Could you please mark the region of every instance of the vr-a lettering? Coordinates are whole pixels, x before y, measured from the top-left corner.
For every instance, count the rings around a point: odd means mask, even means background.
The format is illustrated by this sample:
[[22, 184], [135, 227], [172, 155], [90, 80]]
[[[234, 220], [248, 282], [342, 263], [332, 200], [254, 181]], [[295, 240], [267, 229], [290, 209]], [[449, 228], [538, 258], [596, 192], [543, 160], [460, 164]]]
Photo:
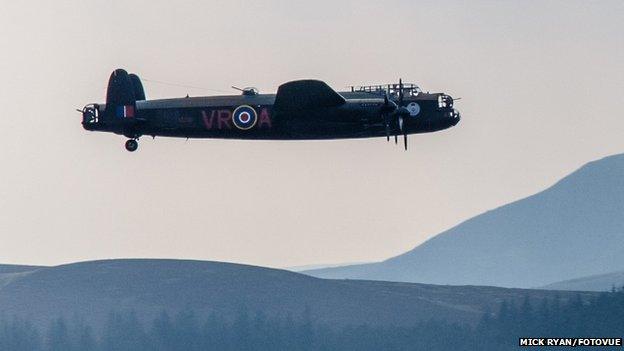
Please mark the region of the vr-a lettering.
[[[204, 127], [208, 130], [213, 130], [232, 129], [232, 111], [225, 109], [217, 109], [215, 110], [203, 110], [201, 111]], [[264, 107], [260, 109], [260, 110], [255, 128], [264, 129], [272, 129], [272, 119], [270, 114], [268, 108]]]
[[259, 117], [258, 126], [260, 128], [264, 128], [262, 127], [268, 128], [272, 128], [272, 123], [270, 115], [267, 108], [265, 107], [261, 109]]
[[224, 109], [218, 110], [211, 110], [209, 113], [204, 110], [201, 110], [205, 128], [208, 130], [219, 129], [217, 130], [228, 129], [232, 129], [231, 122], [231, 111]]

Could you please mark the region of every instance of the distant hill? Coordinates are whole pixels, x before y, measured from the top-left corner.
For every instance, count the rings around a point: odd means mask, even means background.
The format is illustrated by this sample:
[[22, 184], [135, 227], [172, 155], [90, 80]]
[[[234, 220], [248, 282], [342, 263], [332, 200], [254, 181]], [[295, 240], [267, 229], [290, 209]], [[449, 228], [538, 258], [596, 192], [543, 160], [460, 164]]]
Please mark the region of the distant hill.
[[41, 266], [19, 265], [4, 265], [0, 264], [0, 275], [9, 273], [17, 273], [36, 270], [36, 269], [43, 268], [45, 268]]
[[361, 279], [464, 285], [468, 284], [526, 288], [540, 286], [557, 281], [616, 271], [624, 267], [624, 155], [620, 154], [589, 163], [542, 192], [474, 217], [436, 236], [408, 252], [378, 263], [305, 271], [315, 277]]
[[[553, 298], [569, 299], [576, 294], [543, 290], [527, 290], [469, 286], [442, 286], [372, 281], [326, 280], [288, 271], [229, 263], [177, 260], [115, 260], [87, 262], [40, 269], [21, 275], [0, 288], [0, 316], [21, 316], [45, 326], [49, 319], [61, 316], [71, 319], [82, 319], [94, 326], [101, 326], [110, 312], [134, 311], [140, 318], [151, 321], [164, 310], [173, 314], [186, 309], [192, 310], [200, 316], [215, 313], [225, 318], [233, 318], [244, 310], [250, 313], [262, 312], [268, 316], [301, 319], [307, 309], [312, 320], [334, 326], [355, 325], [409, 325], [433, 319], [456, 322], [474, 323], [480, 319], [484, 311], [495, 312], [502, 300], [519, 302], [527, 296], [534, 299]], [[582, 293], [588, 298], [591, 293]]]
[[606, 274], [596, 275], [563, 281], [550, 284], [542, 287], [542, 289], [562, 290], [579, 291], [611, 291], [614, 287], [617, 289], [624, 287], [624, 271], [619, 271]]
[[0, 288], [5, 285], [18, 278], [24, 275], [41, 268], [46, 268], [39, 266], [15, 265], [0, 265]]
[[351, 265], [362, 264], [367, 263], [369, 262], [353, 262], [349, 263], [345, 263], [325, 264], [316, 264], [297, 266], [293, 266], [284, 268], [284, 269], [295, 272], [300, 272], [304, 271], [320, 269], [329, 268], [333, 268]]

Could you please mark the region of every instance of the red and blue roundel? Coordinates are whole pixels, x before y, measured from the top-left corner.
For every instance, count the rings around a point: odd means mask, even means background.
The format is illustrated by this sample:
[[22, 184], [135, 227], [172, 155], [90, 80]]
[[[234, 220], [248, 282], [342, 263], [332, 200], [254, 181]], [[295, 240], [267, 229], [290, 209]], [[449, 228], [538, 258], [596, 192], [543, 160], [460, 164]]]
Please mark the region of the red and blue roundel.
[[257, 121], [257, 114], [255, 110], [251, 106], [245, 105], [241, 105], [235, 109], [232, 115], [232, 119], [235, 126], [240, 129], [245, 130], [252, 129], [250, 128], [254, 127]]

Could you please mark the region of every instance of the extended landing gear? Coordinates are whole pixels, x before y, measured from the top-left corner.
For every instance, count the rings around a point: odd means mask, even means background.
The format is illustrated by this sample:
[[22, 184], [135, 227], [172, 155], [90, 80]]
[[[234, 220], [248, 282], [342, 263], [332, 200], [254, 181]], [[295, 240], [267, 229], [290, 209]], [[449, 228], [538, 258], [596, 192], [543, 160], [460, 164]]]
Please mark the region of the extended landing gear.
[[130, 139], [126, 141], [125, 146], [126, 150], [130, 152], [133, 152], [137, 150], [138, 148], [138, 140], [136, 139]]

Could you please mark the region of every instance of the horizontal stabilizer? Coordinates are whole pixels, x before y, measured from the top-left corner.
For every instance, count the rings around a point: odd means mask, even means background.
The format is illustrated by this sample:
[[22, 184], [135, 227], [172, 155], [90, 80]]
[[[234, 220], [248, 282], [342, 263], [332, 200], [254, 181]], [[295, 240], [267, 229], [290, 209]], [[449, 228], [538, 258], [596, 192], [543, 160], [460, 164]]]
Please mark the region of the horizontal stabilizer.
[[275, 110], [301, 110], [339, 106], [345, 103], [345, 99], [325, 83], [318, 80], [299, 80], [282, 84], [278, 89], [274, 105]]

